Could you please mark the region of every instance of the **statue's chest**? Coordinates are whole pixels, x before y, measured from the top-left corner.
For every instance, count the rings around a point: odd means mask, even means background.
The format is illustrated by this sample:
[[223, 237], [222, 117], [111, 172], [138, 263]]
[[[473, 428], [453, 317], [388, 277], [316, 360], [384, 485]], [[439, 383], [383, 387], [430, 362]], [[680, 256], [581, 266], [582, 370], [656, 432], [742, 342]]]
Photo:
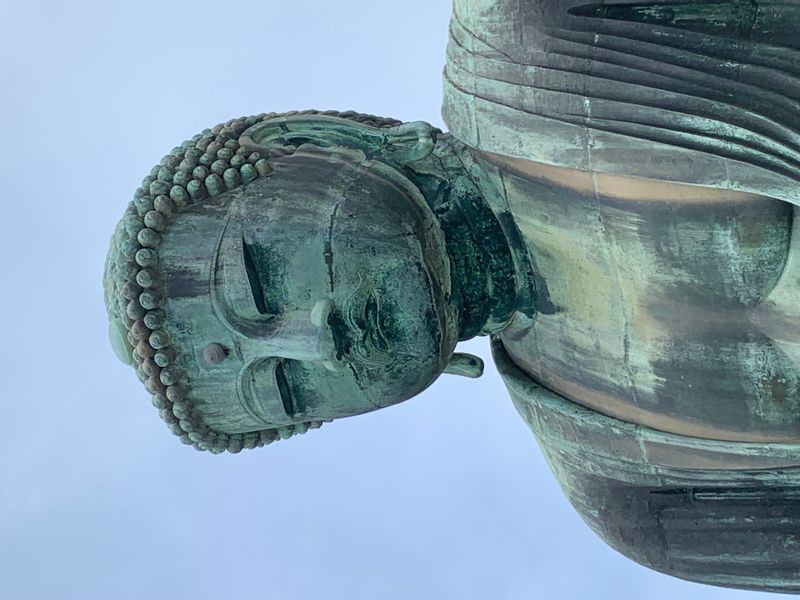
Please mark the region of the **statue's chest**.
[[549, 309], [538, 312], [532, 320], [520, 318], [499, 337], [515, 362], [531, 376], [573, 400], [619, 418], [678, 433], [723, 439], [800, 440], [800, 303], [795, 302], [800, 273], [798, 241], [792, 244], [793, 208], [779, 201], [742, 202], [656, 198], [648, 201], [615, 199], [587, 192], [567, 191], [529, 177], [507, 173], [503, 176], [507, 202], [531, 256], [534, 269], [547, 296], [538, 300]]

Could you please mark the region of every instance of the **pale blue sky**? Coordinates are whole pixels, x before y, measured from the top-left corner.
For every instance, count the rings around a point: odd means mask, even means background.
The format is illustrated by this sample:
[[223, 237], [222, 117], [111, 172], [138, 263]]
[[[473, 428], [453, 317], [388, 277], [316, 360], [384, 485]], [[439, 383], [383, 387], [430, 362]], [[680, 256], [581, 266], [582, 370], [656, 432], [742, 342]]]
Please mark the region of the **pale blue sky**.
[[[369, 1], [243, 0], [236, 2], [1, 2], [0, 117], [7, 140], [0, 148], [3, 343], [0, 347], [3, 422], [0, 440], [0, 599], [204, 599], [236, 598], [492, 600], [598, 598], [757, 598], [763, 595], [699, 586], [654, 573], [618, 555], [589, 531], [566, 501], [492, 367], [479, 382], [445, 377], [419, 397], [393, 409], [333, 424], [295, 440], [234, 456], [200, 454], [182, 445], [166, 430], [132, 372], [116, 361], [107, 342], [100, 276], [111, 231], [140, 180], [167, 150], [204, 128], [234, 116], [301, 108], [350, 109], [440, 125], [441, 77], [450, 7], [446, 0]], [[489, 360], [487, 339], [465, 345]]]

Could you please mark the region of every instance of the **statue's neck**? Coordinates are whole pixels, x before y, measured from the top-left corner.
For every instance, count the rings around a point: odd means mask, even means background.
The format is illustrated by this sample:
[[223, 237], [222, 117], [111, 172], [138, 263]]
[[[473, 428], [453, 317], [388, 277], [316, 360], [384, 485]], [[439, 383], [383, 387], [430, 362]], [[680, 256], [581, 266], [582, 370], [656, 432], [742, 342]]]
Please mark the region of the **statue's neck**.
[[469, 161], [468, 149], [448, 134], [439, 136], [432, 156], [423, 163], [415, 163], [414, 168], [418, 184], [438, 219], [444, 233], [451, 261], [452, 301], [458, 306], [459, 324], [459, 339], [464, 340], [479, 335], [497, 333], [505, 327], [518, 309], [530, 313], [530, 296], [527, 292], [531, 278], [527, 253], [511, 216], [500, 204], [487, 197], [486, 190], [494, 189], [491, 184], [479, 180], [486, 175]]

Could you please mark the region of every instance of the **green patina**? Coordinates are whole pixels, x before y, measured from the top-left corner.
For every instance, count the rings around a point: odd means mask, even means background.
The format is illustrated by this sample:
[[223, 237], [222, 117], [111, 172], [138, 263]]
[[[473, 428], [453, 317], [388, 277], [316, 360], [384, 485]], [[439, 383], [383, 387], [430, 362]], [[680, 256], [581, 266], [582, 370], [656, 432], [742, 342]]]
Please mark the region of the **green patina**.
[[800, 247], [795, 211], [800, 202], [800, 153], [795, 124], [800, 91], [796, 34], [800, 10], [792, 4], [749, 1], [614, 3], [588, 4], [573, 0], [455, 0], [445, 76], [444, 116], [451, 134], [420, 122], [408, 123], [353, 113], [307, 111], [236, 119], [203, 132], [170, 152], [147, 176], [116, 229], [106, 265], [105, 282], [112, 348], [142, 379], [162, 417], [183, 442], [214, 453], [261, 446], [334, 420], [397, 404], [419, 394], [444, 373], [476, 378], [484, 370], [480, 358], [454, 351], [457, 341], [491, 334], [496, 363], [519, 413], [531, 429], [570, 501], [599, 536], [635, 561], [679, 577], [724, 586], [799, 592], [800, 464]]
[[476, 377], [483, 369], [478, 358], [452, 353], [457, 340], [499, 331], [514, 315], [521, 286], [514, 267], [527, 262], [512, 255], [522, 246], [485, 203], [457, 154], [461, 145], [424, 123], [404, 123], [356, 114], [310, 112], [238, 119], [207, 131], [172, 151], [147, 177], [115, 233], [106, 268], [105, 284], [114, 350], [125, 362], [132, 362], [168, 425], [184, 442], [214, 452], [255, 447], [314, 428], [324, 422], [394, 404], [419, 393], [443, 372]]
[[740, 40], [746, 39], [754, 27], [758, 16], [758, 5], [750, 0], [719, 0], [715, 1], [691, 2], [637, 3], [630, 4], [616, 3], [588, 4], [570, 9], [570, 13], [577, 16], [616, 20], [663, 26], [716, 35], [725, 35]]

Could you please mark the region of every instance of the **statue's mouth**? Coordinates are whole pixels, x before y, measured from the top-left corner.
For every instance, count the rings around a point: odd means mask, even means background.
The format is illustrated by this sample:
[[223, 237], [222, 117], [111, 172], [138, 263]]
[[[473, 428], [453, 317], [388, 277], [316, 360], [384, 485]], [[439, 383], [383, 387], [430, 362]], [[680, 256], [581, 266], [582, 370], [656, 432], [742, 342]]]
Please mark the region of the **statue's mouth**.
[[367, 299], [363, 311], [365, 326], [365, 343], [378, 352], [387, 353], [389, 350], [389, 344], [381, 328], [379, 310], [378, 299], [374, 294], [370, 294]]
[[348, 334], [346, 348], [343, 352], [345, 359], [350, 358], [355, 362], [368, 366], [378, 366], [386, 363], [390, 356], [390, 345], [382, 329], [379, 298], [371, 285], [362, 283], [354, 296], [344, 309], [344, 320]]
[[390, 345], [382, 330], [380, 300], [374, 289], [371, 279], [362, 272], [358, 284], [346, 302], [338, 307], [329, 314], [327, 323], [331, 333], [335, 350], [336, 359], [348, 363], [351, 368], [355, 366], [378, 366], [385, 363], [389, 357]]

